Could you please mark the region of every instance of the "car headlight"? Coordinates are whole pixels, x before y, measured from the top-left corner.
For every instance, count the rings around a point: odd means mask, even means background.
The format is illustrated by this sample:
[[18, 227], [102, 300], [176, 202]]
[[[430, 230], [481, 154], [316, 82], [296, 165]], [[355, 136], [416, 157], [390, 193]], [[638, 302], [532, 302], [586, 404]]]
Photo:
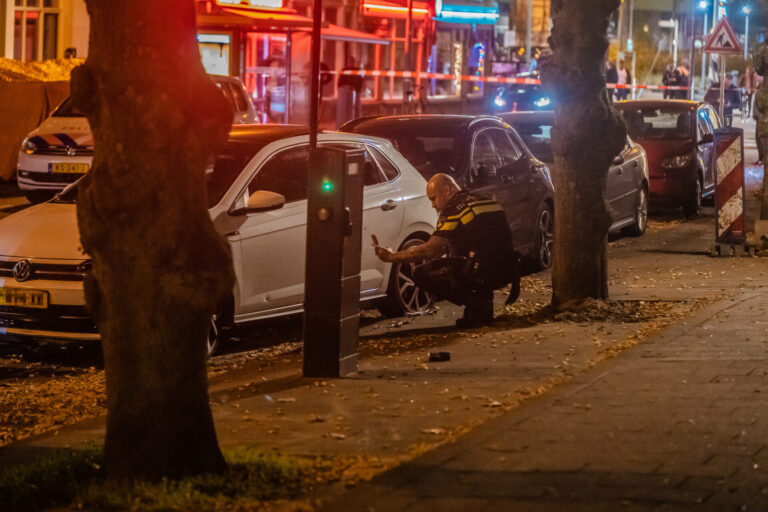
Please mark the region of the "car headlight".
[[36, 153], [38, 149], [37, 145], [30, 141], [29, 138], [25, 138], [22, 144], [21, 151], [22, 151], [27, 154], [32, 154]]
[[539, 99], [534, 102], [535, 105], [540, 108], [548, 106], [551, 102], [550, 98], [545, 96]]
[[661, 163], [661, 167], [668, 169], [682, 168], [688, 166], [691, 161], [691, 153], [680, 155], [666, 159]]
[[84, 276], [91, 272], [92, 266], [92, 261], [90, 260], [86, 260], [78, 265], [76, 269], [77, 273], [82, 274], [80, 275]]
[[502, 99], [504, 98], [500, 96], [498, 96], [494, 98], [494, 104], [499, 107], [503, 107], [506, 106], [506, 100]]

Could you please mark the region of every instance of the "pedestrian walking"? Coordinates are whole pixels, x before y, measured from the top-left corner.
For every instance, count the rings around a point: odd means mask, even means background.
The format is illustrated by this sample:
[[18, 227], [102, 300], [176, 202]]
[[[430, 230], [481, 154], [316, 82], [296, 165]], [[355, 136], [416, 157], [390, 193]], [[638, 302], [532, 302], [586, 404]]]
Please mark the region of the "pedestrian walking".
[[[337, 128], [351, 120], [361, 117], [361, 112], [360, 95], [363, 83], [363, 78], [359, 75], [350, 75], [340, 74], [337, 83], [338, 88], [337, 107]], [[353, 56], [348, 56], [345, 64], [341, 71], [360, 71]]]
[[416, 267], [413, 278], [416, 285], [441, 300], [446, 300], [465, 307], [463, 316], [455, 323], [460, 327], [472, 327], [487, 324], [493, 320], [493, 291], [512, 282], [512, 289], [507, 303], [514, 302], [519, 294], [519, 269], [513, 248], [511, 232], [503, 208], [494, 200], [461, 189], [452, 177], [440, 173], [433, 176], [427, 184], [427, 195], [439, 216], [435, 231], [426, 243], [396, 252], [379, 245], [374, 234], [373, 238], [375, 254], [384, 262], [400, 263], [428, 261]]
[[[624, 61], [619, 61], [619, 64], [617, 68], [617, 85], [632, 85], [632, 80], [631, 74], [624, 66]], [[625, 88], [617, 88], [616, 93], [616, 100], [621, 101], [626, 100], [628, 95], [629, 90]]]
[[687, 89], [690, 85], [690, 73], [688, 67], [687, 61], [683, 61], [675, 70], [677, 85], [682, 88], [687, 88], [674, 91], [672, 97], [679, 99], [687, 99], [689, 91]]
[[[678, 75], [676, 71], [672, 62], [669, 62], [666, 67], [666, 68], [662, 77], [662, 84], [665, 86], [678, 86]], [[663, 99], [669, 99], [674, 98], [674, 91], [666, 88], [663, 92]]]

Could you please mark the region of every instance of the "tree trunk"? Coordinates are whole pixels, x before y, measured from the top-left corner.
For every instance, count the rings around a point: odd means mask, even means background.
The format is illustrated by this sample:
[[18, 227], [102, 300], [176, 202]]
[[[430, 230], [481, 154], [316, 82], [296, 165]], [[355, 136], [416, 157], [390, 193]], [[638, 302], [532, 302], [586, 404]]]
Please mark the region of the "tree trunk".
[[552, 134], [554, 157], [553, 177], [555, 188], [555, 234], [552, 278], [554, 307], [561, 310], [577, 306], [586, 298], [606, 299], [608, 295], [607, 276], [607, 233], [612, 221], [605, 195], [608, 169], [613, 159], [625, 145], [626, 133], [625, 123], [611, 110], [605, 83], [604, 70], [608, 43], [606, 36], [609, 15], [619, 6], [619, 0], [552, 0], [551, 5], [553, 27], [549, 43], [554, 55], [542, 67], [542, 82], [555, 98], [555, 118]]
[[[757, 115], [756, 128], [756, 143], [761, 149], [764, 171], [761, 199], [760, 219], [755, 224], [756, 245], [761, 255], [768, 251], [768, 234], [765, 229], [768, 222], [768, 175], [765, 171], [766, 150], [768, 150], [768, 87], [764, 81], [757, 90], [755, 95], [754, 106]], [[768, 70], [768, 43], [762, 43], [753, 49], [752, 62], [756, 73], [764, 77]]]
[[224, 240], [216, 232], [207, 212], [204, 172], [208, 159], [226, 139], [231, 120], [230, 107], [202, 68], [196, 42], [196, 22], [193, 1], [117, 0], [86, 0], [91, 24], [88, 60], [72, 74], [73, 101], [87, 114], [94, 134], [96, 150], [92, 169], [80, 187], [77, 213], [83, 247], [92, 258], [92, 273], [85, 283], [86, 300], [101, 334], [106, 374], [107, 428], [105, 443], [105, 468], [110, 478], [178, 476], [220, 470], [225, 464], [218, 445], [207, 394], [205, 339], [211, 314], [231, 292], [234, 280], [230, 252]]

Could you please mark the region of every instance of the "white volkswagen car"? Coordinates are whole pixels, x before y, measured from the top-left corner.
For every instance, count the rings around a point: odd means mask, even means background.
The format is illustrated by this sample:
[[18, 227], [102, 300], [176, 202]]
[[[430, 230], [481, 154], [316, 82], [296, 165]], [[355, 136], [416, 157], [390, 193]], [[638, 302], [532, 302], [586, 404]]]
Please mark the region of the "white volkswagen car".
[[[84, 113], [75, 107], [71, 98], [67, 98], [43, 123], [28, 135], [22, 144], [17, 163], [17, 184], [30, 202], [36, 203], [49, 199], [56, 193], [89, 171], [93, 154], [93, 138], [89, 123]], [[209, 75], [222, 92], [233, 112], [233, 124], [254, 124], [258, 122], [254, 107], [242, 82], [236, 77]]]
[[[207, 174], [209, 212], [216, 228], [231, 246], [237, 282], [229, 302], [220, 305], [219, 313], [212, 319], [208, 345], [212, 353], [221, 339], [221, 329], [265, 318], [298, 313], [303, 309], [307, 204], [308, 135], [305, 127], [285, 125], [237, 126]], [[35, 205], [0, 220], [0, 338], [16, 339], [25, 337], [78, 340], [99, 339], [97, 330], [86, 309], [82, 283], [90, 265], [88, 255], [81, 250], [76, 218], [77, 181], [48, 202]], [[437, 216], [425, 194], [426, 180], [386, 140], [360, 135], [328, 132], [319, 134], [318, 143], [366, 150], [363, 214], [363, 241], [361, 263], [361, 300], [374, 301], [385, 314], [394, 315], [422, 312], [431, 307], [431, 297], [416, 288], [411, 280], [413, 265], [381, 263], [367, 242], [374, 233], [382, 245], [403, 248], [424, 242], [433, 230]]]

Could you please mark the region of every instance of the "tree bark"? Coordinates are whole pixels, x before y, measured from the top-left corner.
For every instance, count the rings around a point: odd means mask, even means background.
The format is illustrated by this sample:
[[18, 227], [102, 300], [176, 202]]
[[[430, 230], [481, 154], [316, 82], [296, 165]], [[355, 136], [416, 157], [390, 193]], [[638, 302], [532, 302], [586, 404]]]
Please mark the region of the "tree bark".
[[551, 10], [553, 26], [549, 43], [554, 55], [542, 66], [542, 82], [555, 98], [555, 118], [552, 134], [554, 158], [553, 179], [555, 187], [555, 233], [552, 276], [553, 292], [552, 305], [561, 310], [577, 306], [587, 298], [604, 299], [608, 297], [607, 274], [607, 233], [612, 221], [605, 195], [608, 169], [613, 159], [625, 145], [626, 129], [622, 120], [612, 111], [607, 93], [604, 71], [608, 43], [606, 36], [609, 15], [619, 6], [619, 0], [551, 0]]
[[207, 161], [226, 139], [232, 118], [226, 101], [202, 69], [196, 41], [196, 23], [193, 0], [86, 0], [91, 25], [88, 60], [72, 76], [73, 100], [88, 116], [95, 138], [94, 166], [79, 188], [78, 221], [83, 247], [92, 258], [92, 271], [85, 283], [86, 301], [101, 333], [106, 375], [107, 429], [104, 449], [106, 474], [111, 478], [179, 476], [221, 470], [226, 465], [218, 446], [207, 391], [205, 339], [210, 316], [225, 297], [230, 297], [234, 281], [230, 251], [224, 240], [216, 233], [207, 211], [204, 172]]

